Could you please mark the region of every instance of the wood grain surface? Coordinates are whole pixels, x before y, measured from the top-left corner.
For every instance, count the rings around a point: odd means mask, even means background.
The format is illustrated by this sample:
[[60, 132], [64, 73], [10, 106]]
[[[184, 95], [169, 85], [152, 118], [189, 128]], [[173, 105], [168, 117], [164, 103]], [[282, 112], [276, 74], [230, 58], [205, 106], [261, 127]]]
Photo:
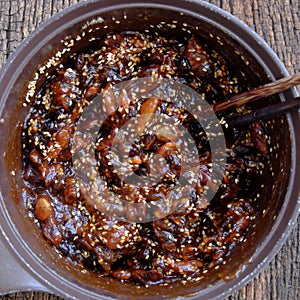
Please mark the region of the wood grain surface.
[[[300, 71], [300, 0], [210, 0], [209, 2], [218, 6], [238, 17], [258, 33], [276, 52], [291, 74]], [[300, 271], [300, 223], [298, 219], [298, 226], [295, 227], [287, 241], [281, 250], [266, 269], [246, 286], [226, 299], [265, 300], [300, 300], [300, 284], [299, 279]], [[73, 4], [81, 1], [71, 0], [0, 0], [0, 69], [8, 59], [10, 55], [23, 39], [27, 36], [40, 24], [52, 15]], [[1, 299], [33, 299], [37, 300], [46, 299], [59, 300], [59, 297], [40, 292], [26, 292], [2, 296]]]

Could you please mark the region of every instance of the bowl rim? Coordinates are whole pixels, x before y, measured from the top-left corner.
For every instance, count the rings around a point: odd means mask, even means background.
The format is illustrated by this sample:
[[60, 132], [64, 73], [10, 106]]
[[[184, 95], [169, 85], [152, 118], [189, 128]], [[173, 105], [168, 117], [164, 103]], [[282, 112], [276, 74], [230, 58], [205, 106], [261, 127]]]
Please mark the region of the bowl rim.
[[[199, 17], [189, 6], [201, 8], [203, 14], [211, 13], [215, 17], [214, 21], [206, 20], [224, 31], [249, 51], [270, 76], [271, 81], [278, 76], [287, 76], [288, 72], [275, 53], [260, 36], [238, 18], [218, 7], [205, 1], [197, 0], [180, 0], [175, 2], [170, 0], [153, 0], [149, 1], [129, 0], [129, 4], [120, 0], [107, 1], [103, 0], [91, 0], [77, 3], [63, 10], [51, 17], [23, 40], [15, 52], [9, 57], [0, 74], [0, 90], [4, 91], [1, 96], [0, 115], [1, 115], [9, 93], [18, 73], [25, 67], [34, 51], [38, 51], [46, 39], [50, 40], [51, 36], [44, 37], [43, 32], [52, 27], [52, 36], [88, 15], [86, 14], [77, 19], [70, 20], [62, 26], [58, 26], [62, 20], [71, 16], [74, 11], [82, 9], [93, 3], [102, 4], [106, 2], [105, 8], [99, 8], [100, 12], [123, 7], [145, 7], [170, 8], [178, 10], [184, 10], [185, 13]], [[222, 299], [245, 285], [267, 266], [282, 246], [296, 223], [300, 208], [300, 187], [295, 186], [296, 178], [296, 173], [300, 174], [300, 151], [296, 151], [300, 146], [300, 136], [298, 127], [293, 125], [299, 117], [299, 113], [293, 113], [288, 116], [291, 134], [296, 139], [292, 141], [292, 159], [291, 176], [285, 200], [271, 233], [266, 237], [257, 251], [253, 254], [252, 267], [247, 267], [247, 275], [226, 283], [226, 287], [217, 285], [218, 289], [212, 288], [204, 289], [208, 292], [204, 295], [197, 294], [188, 298], [196, 299], [200, 296], [205, 296], [205, 299]], [[2, 195], [0, 195], [0, 205], [1, 227], [5, 236], [4, 243], [8, 244], [15, 257], [26, 270], [45, 285], [50, 292], [65, 297], [74, 297], [74, 288], [78, 291], [78, 287], [57, 287], [60, 279], [49, 270], [45, 270], [41, 261], [35, 257], [30, 256], [30, 246], [21, 244], [22, 238], [13, 226], [13, 222], [7, 212]], [[265, 249], [271, 242], [274, 246], [271, 251]], [[98, 299], [108, 299], [109, 295], [103, 296], [96, 295]], [[272, 66], [265, 64], [267, 58], [272, 60]], [[296, 199], [293, 209], [289, 205], [292, 199]], [[297, 97], [297, 90], [292, 88], [291, 93]], [[53, 281], [49, 281], [44, 279], [46, 273]], [[16, 250], [16, 243], [22, 251]], [[87, 295], [90, 299], [94, 295]], [[85, 297], [87, 291], [83, 290]], [[79, 298], [84, 299], [80, 294]], [[94, 10], [91, 15], [95, 15]], [[228, 25], [225, 29], [224, 24]], [[242, 269], [241, 273], [246, 272]], [[239, 36], [243, 35], [243, 39]]]

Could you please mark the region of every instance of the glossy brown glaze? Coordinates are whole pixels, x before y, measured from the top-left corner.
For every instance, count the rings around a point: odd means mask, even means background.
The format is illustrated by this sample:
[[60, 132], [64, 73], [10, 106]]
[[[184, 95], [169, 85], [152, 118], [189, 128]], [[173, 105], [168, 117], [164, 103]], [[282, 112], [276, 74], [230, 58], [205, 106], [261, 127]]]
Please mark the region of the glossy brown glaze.
[[[182, 125], [192, 136], [198, 148], [199, 165], [194, 166], [186, 162], [192, 168], [197, 168], [196, 185], [187, 205], [164, 218], [148, 223], [126, 223], [101, 212], [98, 207], [101, 203], [91, 204], [85, 193], [80, 190], [72, 160], [73, 137], [77, 122], [83, 111], [101, 92], [110, 86], [129, 79], [142, 77], [171, 78], [192, 88], [205, 96], [207, 102], [212, 103], [223, 100], [249, 88], [243, 75], [232, 68], [228, 61], [201, 41], [201, 37], [191, 36], [182, 40], [143, 33], [127, 33], [109, 34], [95, 41], [88, 50], [75, 54], [66, 63], [61, 64], [40, 90], [26, 118], [22, 136], [23, 140], [23, 177], [27, 188], [23, 198], [29, 214], [35, 219], [45, 239], [76, 264], [104, 275], [145, 285], [168, 283], [176, 279], [200, 281], [209, 270], [218, 268], [230, 254], [237, 244], [245, 242], [244, 236], [253, 224], [257, 212], [255, 202], [259, 196], [252, 194], [251, 189], [262, 173], [268, 154], [268, 136], [262, 124], [258, 122], [242, 130], [226, 128], [226, 122], [223, 123], [228, 149], [226, 169], [223, 178], [223, 182], [211, 203], [203, 201], [202, 193], [206, 186], [214, 186], [210, 173], [210, 147], [202, 127], [192, 115], [176, 106], [161, 99], [153, 98], [132, 100], [126, 109], [119, 103], [105, 103], [104, 110], [111, 112], [99, 132], [95, 150], [99, 165], [99, 176], [105, 179], [108, 188], [122, 198], [134, 203], [142, 199], [147, 202], [163, 199], [168, 190], [173, 187], [183, 171], [179, 153], [174, 145], [180, 138], [176, 132], [145, 134], [128, 149], [132, 170], [139, 176], [150, 176], [149, 162], [153, 154], [159, 154], [168, 162], [163, 179], [151, 190], [133, 189], [114, 174], [111, 144], [112, 135], [127, 121], [141, 114], [156, 114], [176, 116]], [[144, 124], [137, 124], [137, 129]]]

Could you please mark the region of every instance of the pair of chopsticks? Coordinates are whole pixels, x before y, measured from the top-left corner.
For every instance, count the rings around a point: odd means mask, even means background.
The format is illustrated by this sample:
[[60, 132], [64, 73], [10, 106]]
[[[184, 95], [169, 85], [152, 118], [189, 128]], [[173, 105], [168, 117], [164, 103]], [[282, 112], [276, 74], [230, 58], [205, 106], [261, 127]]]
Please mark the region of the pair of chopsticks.
[[[265, 85], [235, 96], [228, 100], [218, 103], [216, 103], [213, 107], [215, 113], [223, 112], [229, 109], [236, 108], [246, 104], [252, 103], [260, 99], [280, 93], [287, 90], [300, 84], [300, 73], [282, 78], [278, 80]], [[269, 105], [265, 107], [254, 110], [252, 112], [232, 118], [226, 119], [227, 123], [231, 126], [242, 126], [247, 125], [256, 121], [265, 119], [291, 111], [300, 108], [300, 96], [286, 101]]]

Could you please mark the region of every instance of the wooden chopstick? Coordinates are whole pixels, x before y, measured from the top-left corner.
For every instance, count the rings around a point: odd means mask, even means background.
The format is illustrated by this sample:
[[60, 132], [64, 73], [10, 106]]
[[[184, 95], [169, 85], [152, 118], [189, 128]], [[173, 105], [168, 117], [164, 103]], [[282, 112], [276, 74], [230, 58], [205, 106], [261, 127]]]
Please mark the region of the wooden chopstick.
[[213, 108], [216, 114], [227, 110], [232, 108], [239, 107], [245, 104], [252, 103], [262, 98], [277, 94], [293, 87], [300, 84], [300, 73], [286, 77], [283, 78], [265, 85], [235, 96], [230, 99], [214, 104]]
[[270, 105], [267, 106], [259, 109], [257, 109], [249, 113], [226, 119], [226, 123], [230, 126], [236, 127], [245, 126], [246, 126], [252, 123], [260, 120], [264, 120], [274, 116], [282, 114], [290, 111], [295, 110], [300, 108], [300, 97], [297, 97], [290, 100], [285, 101], [287, 102], [282, 102]]

